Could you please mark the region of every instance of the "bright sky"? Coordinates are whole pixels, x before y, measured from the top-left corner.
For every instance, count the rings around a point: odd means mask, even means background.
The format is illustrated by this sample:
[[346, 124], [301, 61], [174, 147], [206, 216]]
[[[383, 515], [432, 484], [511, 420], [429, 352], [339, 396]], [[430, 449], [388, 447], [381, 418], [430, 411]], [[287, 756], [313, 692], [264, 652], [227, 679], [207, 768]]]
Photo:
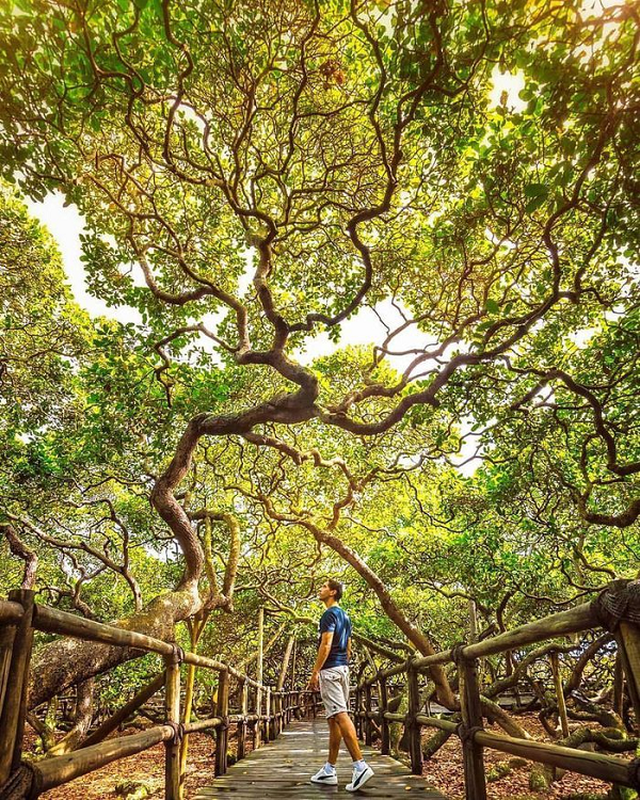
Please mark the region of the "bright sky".
[[60, 250], [68, 279], [77, 302], [93, 316], [105, 316], [117, 319], [123, 322], [138, 321], [140, 316], [137, 310], [124, 306], [110, 309], [105, 302], [88, 293], [84, 266], [80, 259], [82, 251], [80, 237], [85, 228], [85, 220], [74, 205], [64, 206], [64, 198], [60, 192], [50, 193], [43, 202], [33, 202], [26, 197], [25, 201], [31, 214], [37, 218], [49, 231], [56, 241]]

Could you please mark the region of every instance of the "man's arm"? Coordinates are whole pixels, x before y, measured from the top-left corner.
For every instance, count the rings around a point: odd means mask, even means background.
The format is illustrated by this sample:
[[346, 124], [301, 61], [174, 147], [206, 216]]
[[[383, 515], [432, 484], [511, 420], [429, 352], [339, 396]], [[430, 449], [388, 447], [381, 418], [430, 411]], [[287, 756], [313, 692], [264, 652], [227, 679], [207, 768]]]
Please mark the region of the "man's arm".
[[316, 661], [310, 680], [307, 687], [315, 692], [319, 687], [319, 673], [327, 658], [330, 652], [334, 635], [333, 630], [322, 633], [321, 640]]
[[347, 643], [346, 651], [347, 653], [347, 661], [350, 662], [351, 658], [351, 637], [349, 637]]

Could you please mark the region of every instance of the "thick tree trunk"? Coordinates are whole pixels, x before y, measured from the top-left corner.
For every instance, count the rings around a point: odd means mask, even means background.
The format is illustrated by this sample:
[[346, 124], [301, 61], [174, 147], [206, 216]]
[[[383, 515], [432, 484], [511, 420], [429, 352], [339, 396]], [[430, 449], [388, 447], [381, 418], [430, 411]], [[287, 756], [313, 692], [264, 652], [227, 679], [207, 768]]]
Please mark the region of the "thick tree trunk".
[[[68, 638], [61, 638], [38, 650], [32, 659], [31, 678], [28, 706], [34, 708], [70, 687], [107, 671], [119, 664], [142, 655], [140, 651], [132, 648], [125, 648]], [[139, 632], [159, 639], [172, 640], [176, 623], [199, 611], [201, 603], [195, 584], [160, 596], [151, 601], [145, 609], [127, 618], [115, 621], [114, 625]]]

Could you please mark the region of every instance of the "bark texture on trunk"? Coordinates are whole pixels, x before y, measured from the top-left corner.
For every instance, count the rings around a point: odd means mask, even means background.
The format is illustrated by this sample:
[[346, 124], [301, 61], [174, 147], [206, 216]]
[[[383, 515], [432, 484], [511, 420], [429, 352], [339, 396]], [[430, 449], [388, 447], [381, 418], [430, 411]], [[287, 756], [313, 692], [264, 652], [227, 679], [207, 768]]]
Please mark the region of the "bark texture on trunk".
[[[31, 679], [28, 706], [34, 708], [73, 685], [77, 684], [108, 671], [117, 665], [142, 655], [139, 650], [67, 638], [61, 638], [39, 649], [32, 660]], [[140, 612], [111, 624], [168, 641], [173, 640], [175, 624], [197, 612], [201, 603], [196, 587], [192, 585], [181, 590], [167, 593], [154, 599]]]

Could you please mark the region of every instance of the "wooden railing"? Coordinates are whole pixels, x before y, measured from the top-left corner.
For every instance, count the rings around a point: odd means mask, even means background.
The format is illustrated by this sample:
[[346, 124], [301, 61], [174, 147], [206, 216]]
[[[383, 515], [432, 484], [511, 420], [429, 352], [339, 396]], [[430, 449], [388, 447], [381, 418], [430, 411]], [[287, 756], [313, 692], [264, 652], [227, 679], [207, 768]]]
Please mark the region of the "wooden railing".
[[[534, 761], [594, 777], [622, 786], [640, 790], [640, 758], [630, 761], [612, 756], [488, 732], [483, 729], [482, 699], [478, 679], [479, 660], [488, 656], [513, 650], [559, 636], [605, 627], [614, 631], [634, 711], [636, 726], [640, 726], [640, 581], [618, 582], [594, 601], [522, 626], [494, 637], [472, 644], [462, 643], [451, 649], [428, 656], [410, 658], [404, 663], [382, 671], [358, 684], [355, 694], [355, 718], [359, 736], [369, 745], [372, 739], [372, 721], [379, 725], [382, 753], [390, 752], [390, 723], [404, 724], [413, 774], [421, 774], [423, 766], [421, 730], [424, 725], [458, 735], [462, 743], [466, 800], [486, 800], [486, 784], [482, 749], [486, 747]], [[423, 714], [419, 679], [432, 666], [455, 663], [458, 671], [461, 723]], [[402, 687], [407, 693], [407, 714], [393, 713], [389, 710], [389, 679], [403, 675]], [[559, 701], [560, 707], [564, 698], [560, 684]]]
[[[263, 741], [274, 739], [293, 717], [316, 712], [319, 700], [313, 692], [278, 691], [219, 661], [184, 651], [175, 644], [111, 625], [103, 624], [35, 603], [33, 591], [10, 592], [9, 601], [0, 601], [0, 800], [31, 800], [44, 792], [102, 767], [112, 762], [141, 752], [162, 742], [165, 746], [165, 800], [182, 800], [184, 779], [180, 755], [183, 738], [196, 731], [215, 730], [215, 774], [222, 775], [227, 771], [229, 730], [235, 724], [237, 733], [237, 760], [244, 757], [249, 735], [254, 749]], [[22, 761], [22, 745], [26, 714], [29, 667], [34, 630], [63, 635], [120, 647], [136, 648], [143, 653], [157, 653], [164, 658], [165, 670], [123, 707], [91, 733], [73, 752], [32, 762]], [[218, 672], [217, 715], [208, 719], [181, 722], [180, 691], [180, 667], [183, 663]], [[137, 734], [105, 739], [164, 685], [165, 691], [165, 722]], [[229, 714], [229, 690], [232, 677], [237, 680], [241, 698], [240, 713]]]

